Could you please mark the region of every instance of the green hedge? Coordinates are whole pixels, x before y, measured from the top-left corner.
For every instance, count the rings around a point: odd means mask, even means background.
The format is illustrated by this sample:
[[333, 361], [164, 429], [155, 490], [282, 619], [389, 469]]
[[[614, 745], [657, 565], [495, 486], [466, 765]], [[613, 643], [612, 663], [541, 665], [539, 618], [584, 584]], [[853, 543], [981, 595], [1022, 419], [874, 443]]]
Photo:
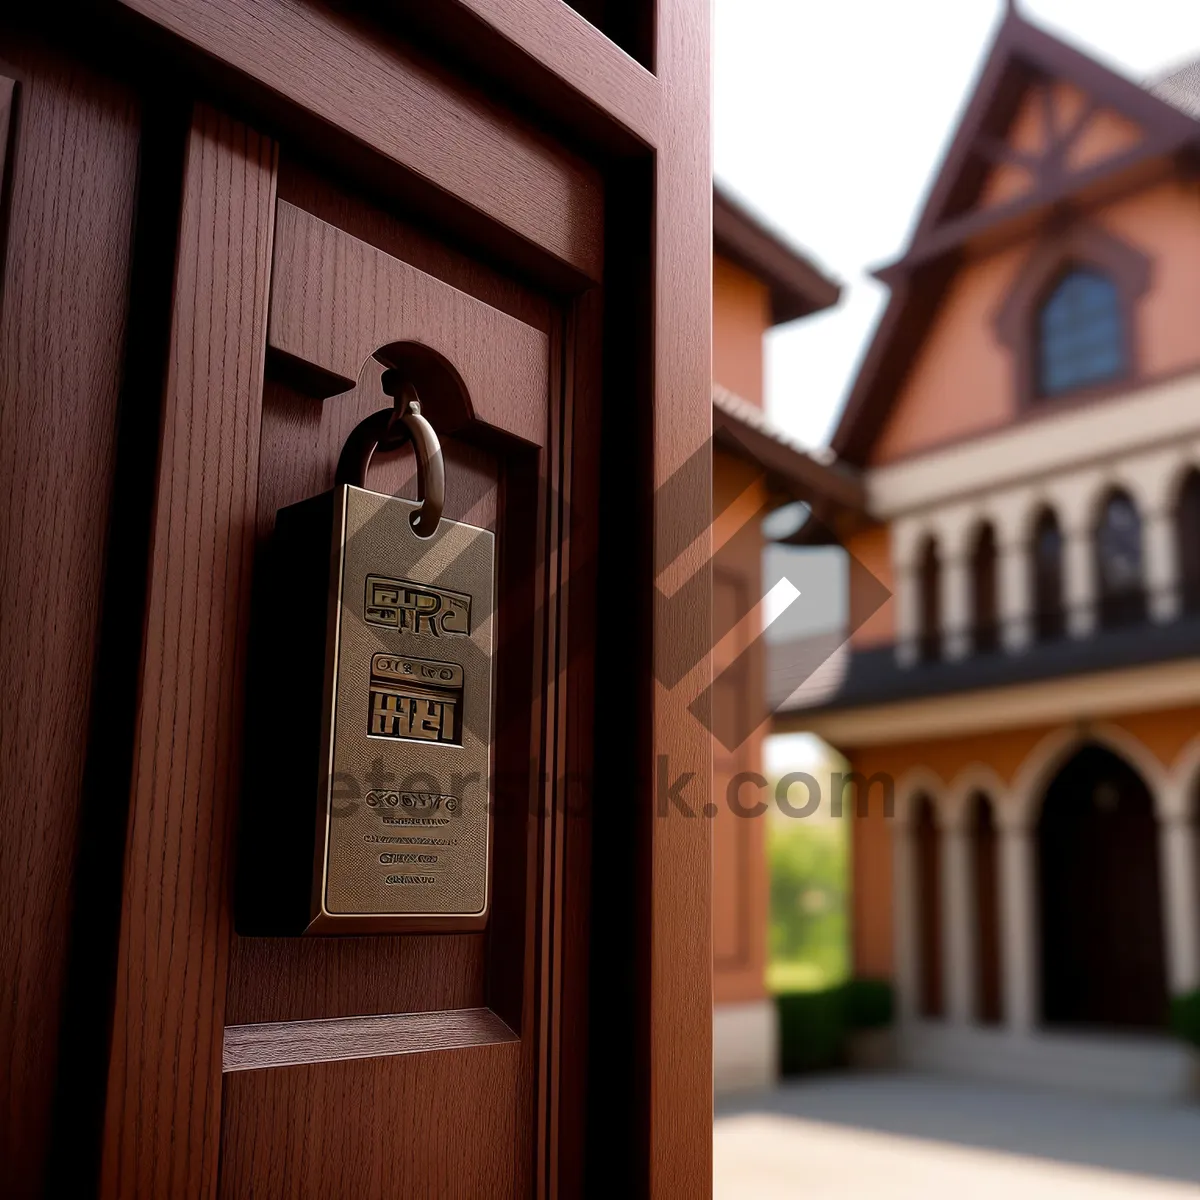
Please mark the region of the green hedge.
[[1200, 1046], [1200, 990], [1192, 991], [1171, 998], [1169, 1021], [1172, 1033], [1193, 1045]]
[[815, 991], [786, 993], [776, 996], [780, 1034], [780, 1068], [783, 1075], [791, 1075], [837, 1067], [845, 1064], [849, 1034], [858, 1030], [880, 1028], [890, 1024], [893, 1016], [893, 995], [890, 983], [881, 980], [857, 979], [834, 987]]

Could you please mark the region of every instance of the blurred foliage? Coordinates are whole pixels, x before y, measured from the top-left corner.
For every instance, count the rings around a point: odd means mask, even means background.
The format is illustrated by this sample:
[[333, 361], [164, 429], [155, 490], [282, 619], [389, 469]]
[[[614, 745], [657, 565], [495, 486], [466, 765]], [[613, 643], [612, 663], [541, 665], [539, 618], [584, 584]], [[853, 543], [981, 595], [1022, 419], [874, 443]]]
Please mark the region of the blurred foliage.
[[811, 990], [829, 987], [846, 979], [849, 967], [848, 942], [848, 824], [845, 820], [780, 818], [770, 820], [767, 834], [770, 877], [770, 925], [768, 949], [768, 988], [773, 992]]

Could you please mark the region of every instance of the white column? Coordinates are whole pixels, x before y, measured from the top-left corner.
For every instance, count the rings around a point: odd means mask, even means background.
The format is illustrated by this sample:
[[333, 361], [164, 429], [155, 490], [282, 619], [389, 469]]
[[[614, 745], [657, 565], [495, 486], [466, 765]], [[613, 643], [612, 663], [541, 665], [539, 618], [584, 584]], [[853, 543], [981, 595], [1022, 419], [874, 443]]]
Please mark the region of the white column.
[[1173, 514], [1168, 509], [1145, 513], [1143, 519], [1143, 572], [1148, 595], [1148, 606], [1151, 619], [1161, 623], [1174, 619], [1180, 612], [1180, 569]]
[[1025, 1033], [1031, 1031], [1038, 1018], [1038, 945], [1033, 841], [1031, 832], [1015, 814], [1004, 814], [1000, 823], [1000, 904], [1002, 966], [1005, 1023], [1010, 1033]]
[[895, 644], [897, 663], [902, 666], [909, 666], [916, 662], [918, 655], [918, 629], [920, 618], [919, 580], [917, 568], [911, 563], [897, 563], [894, 567], [895, 590], [894, 595], [896, 625], [895, 630]]
[[1197, 926], [1197, 846], [1194, 826], [1189, 809], [1186, 789], [1172, 782], [1156, 802], [1159, 825], [1160, 869], [1168, 982], [1169, 989], [1173, 995], [1200, 986], [1200, 944]]
[[913, 828], [906, 823], [896, 822], [892, 828], [893, 854], [893, 904], [895, 963], [895, 979], [898, 1011], [902, 1021], [911, 1022], [918, 1014], [918, 974], [916, 940], [916, 905], [915, 901], [916, 869], [915, 837]]
[[957, 814], [947, 822], [942, 832], [941, 881], [943, 945], [943, 986], [947, 1002], [947, 1015], [954, 1023], [967, 1024], [973, 1019], [975, 1008], [974, 986], [975, 974], [973, 935], [973, 896], [969, 837], [963, 818]]
[[1090, 635], [1096, 627], [1096, 597], [1095, 556], [1091, 529], [1074, 527], [1064, 531], [1064, 597], [1067, 613], [1067, 630], [1071, 637], [1080, 638]]
[[999, 578], [998, 613], [1001, 625], [1003, 647], [1010, 652], [1020, 652], [1032, 642], [1032, 584], [1030, 568], [1030, 547], [1025, 541], [1010, 541], [999, 547]]
[[964, 658], [971, 649], [971, 625], [970, 564], [966, 556], [948, 551], [940, 565], [940, 616], [942, 624], [942, 648], [944, 657], [951, 660]]

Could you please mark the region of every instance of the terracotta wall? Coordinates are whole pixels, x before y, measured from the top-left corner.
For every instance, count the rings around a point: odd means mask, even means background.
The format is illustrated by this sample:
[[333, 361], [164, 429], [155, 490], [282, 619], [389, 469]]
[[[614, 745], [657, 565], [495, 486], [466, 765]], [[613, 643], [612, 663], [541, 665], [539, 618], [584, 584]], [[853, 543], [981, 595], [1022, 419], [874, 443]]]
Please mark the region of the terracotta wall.
[[[870, 814], [864, 819], [855, 817], [853, 825], [853, 944], [855, 971], [862, 976], [891, 977], [894, 967], [892, 936], [893, 904], [891, 824], [884, 817], [880, 788], [872, 789]], [[878, 771], [890, 774], [898, 783], [916, 766], [930, 769], [949, 787], [966, 767], [979, 763], [991, 767], [1005, 783], [1011, 783], [1021, 765], [1044, 738], [1061, 726], [1043, 726], [951, 739], [909, 743], [858, 749], [850, 757], [852, 769], [869, 777]], [[1134, 735], [1164, 766], [1171, 768], [1188, 742], [1200, 731], [1200, 705], [1183, 708], [1133, 714], [1103, 722]]]
[[[887, 525], [879, 525], [867, 529], [845, 540], [845, 549], [853, 559], [891, 592], [895, 589], [890, 546], [890, 531]], [[890, 598], [851, 633], [851, 645], [856, 649], [865, 649], [890, 643], [895, 640], [895, 599]], [[852, 569], [850, 576], [852, 590], [851, 601], [851, 626], [856, 622], [853, 588], [855, 573]]]
[[[727, 745], [715, 736], [713, 740], [713, 905], [714, 1003], [746, 1002], [764, 997], [768, 923], [768, 877], [765, 844], [765, 818], [744, 818], [732, 811], [727, 800], [730, 781], [741, 772], [761, 772], [764, 729], [760, 727], [739, 745]], [[754, 712], [754, 697], [763, 695], [763, 667], [757, 618], [751, 612], [762, 596], [761, 565], [762, 539], [756, 518], [743, 525], [735, 516], [729, 530], [721, 530], [720, 538], [738, 526], [741, 531], [726, 539], [714, 555], [713, 599], [715, 648], [713, 709], [719, 719], [730, 712]], [[757, 467], [721, 452], [714, 454], [714, 512], [732, 515], [731, 503], [739, 496], [751, 518], [765, 496]], [[749, 784], [736, 798], [744, 806], [754, 805], [759, 795]]]
[[763, 406], [763, 338], [770, 325], [770, 301], [768, 289], [759, 279], [725, 259], [713, 257], [713, 379], [717, 383], [756, 405]]

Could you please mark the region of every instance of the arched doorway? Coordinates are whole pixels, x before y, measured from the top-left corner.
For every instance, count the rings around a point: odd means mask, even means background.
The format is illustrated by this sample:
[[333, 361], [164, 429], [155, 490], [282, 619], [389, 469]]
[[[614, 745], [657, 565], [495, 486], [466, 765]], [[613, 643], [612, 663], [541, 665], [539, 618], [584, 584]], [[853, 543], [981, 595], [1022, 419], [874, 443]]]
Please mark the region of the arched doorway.
[[1000, 1024], [1002, 1018], [1000, 938], [998, 837], [993, 804], [986, 793], [977, 790], [969, 799], [969, 824], [972, 851], [973, 903], [975, 959], [976, 1017], [981, 1024]]
[[1042, 1012], [1045, 1023], [1153, 1028], [1164, 1027], [1167, 1002], [1157, 830], [1153, 799], [1147, 785], [1132, 766], [1103, 746], [1088, 743], [1063, 766], [1047, 788], [1038, 828], [1041, 935]]
[[918, 1013], [924, 1018], [940, 1018], [943, 1014], [942, 979], [942, 928], [940, 835], [931, 798], [922, 794], [916, 801], [915, 811], [916, 905], [918, 969]]

